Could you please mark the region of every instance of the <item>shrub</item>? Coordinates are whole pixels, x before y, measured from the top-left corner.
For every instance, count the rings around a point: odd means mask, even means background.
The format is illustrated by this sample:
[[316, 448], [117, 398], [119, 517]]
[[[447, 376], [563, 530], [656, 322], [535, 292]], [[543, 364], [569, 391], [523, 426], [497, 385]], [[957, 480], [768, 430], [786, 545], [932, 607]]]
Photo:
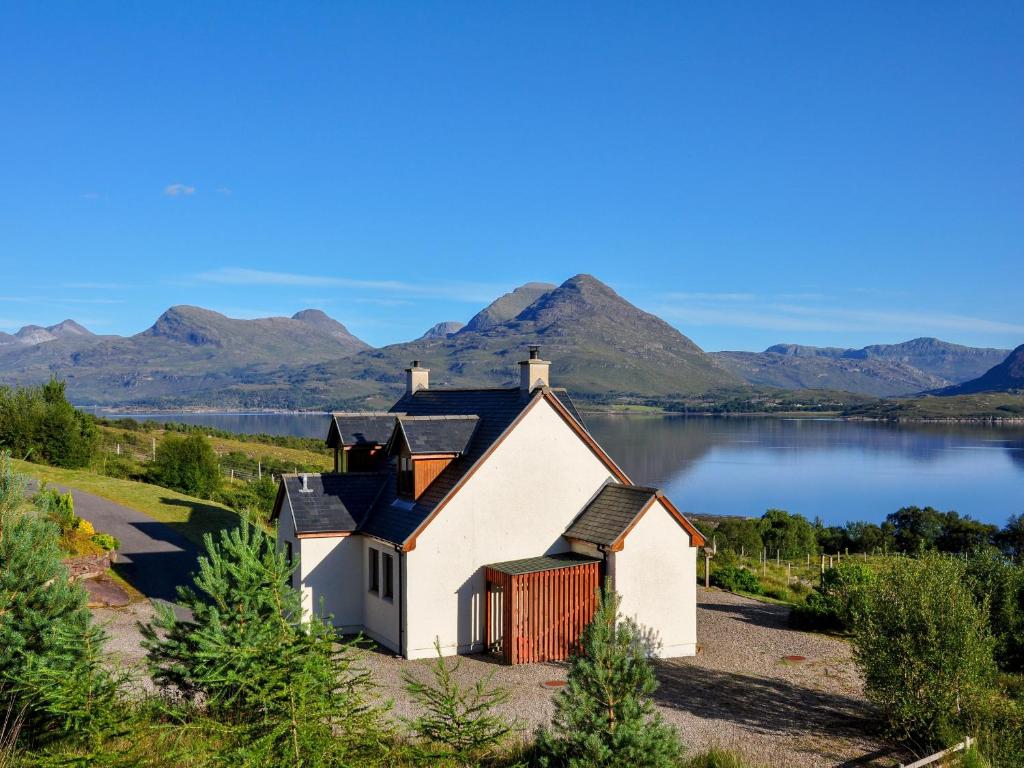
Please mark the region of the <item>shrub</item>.
[[93, 535], [91, 540], [105, 551], [109, 552], [117, 550], [120, 548], [120, 543], [118, 539], [112, 535], [105, 533], [98, 533]]
[[74, 514], [74, 505], [72, 493], [62, 493], [43, 484], [32, 500], [36, 507], [45, 512], [57, 526], [61, 535], [65, 536], [73, 532], [77, 526], [79, 518]]
[[754, 767], [738, 754], [717, 748], [713, 748], [705, 752], [700, 753], [689, 758], [683, 763], [684, 768], [752, 768]]
[[150, 469], [150, 478], [155, 483], [196, 497], [209, 498], [219, 489], [221, 478], [217, 457], [212, 447], [205, 437], [197, 432], [184, 437], [168, 434], [157, 447], [156, 458]]
[[492, 686], [490, 678], [478, 679], [470, 689], [463, 688], [455, 679], [461, 664], [460, 658], [449, 664], [442, 655], [439, 643], [435, 640], [435, 647], [438, 657], [432, 669], [433, 683], [423, 683], [408, 672], [402, 676], [412, 700], [421, 706], [423, 711], [420, 716], [407, 722], [415, 733], [429, 744], [442, 747], [442, 754], [431, 751], [424, 756], [434, 759], [441, 756], [449, 756], [468, 766], [478, 765], [480, 759], [494, 752], [513, 730], [514, 724], [494, 714], [494, 708], [508, 700], [508, 689]]
[[967, 566], [967, 580], [978, 602], [986, 601], [989, 608], [989, 621], [996, 643], [996, 659], [1002, 671], [1013, 673], [1024, 673], [1024, 566], [1015, 566], [997, 554], [979, 553], [969, 559]]
[[77, 518], [75, 528], [76, 533], [84, 537], [93, 537], [96, 533], [94, 526], [89, 520], [82, 518]]
[[658, 685], [653, 670], [644, 653], [639, 626], [629, 620], [623, 620], [619, 614], [620, 597], [606, 583], [593, 619], [583, 632], [580, 652], [571, 657], [568, 684], [555, 700], [555, 712], [551, 728], [539, 730], [537, 744], [540, 766], [575, 768], [669, 768], [678, 765], [682, 749], [675, 730], [664, 723], [651, 698]]
[[744, 592], [752, 594], [761, 594], [762, 588], [758, 577], [751, 571], [735, 565], [727, 565], [712, 569], [711, 576], [711, 584], [732, 592]]
[[790, 621], [796, 627], [837, 630], [851, 630], [866, 613], [868, 599], [877, 579], [873, 570], [862, 564], [848, 561], [826, 570], [821, 577], [821, 583], [808, 596], [804, 605], [795, 607], [790, 616]]
[[867, 695], [882, 713], [890, 734], [925, 749], [943, 747], [971, 732], [978, 709], [986, 699], [994, 678], [993, 641], [987, 623], [987, 606], [978, 606], [965, 582], [965, 568], [963, 562], [929, 554], [919, 559], [902, 558], [884, 575], [880, 577], [854, 630], [854, 657], [863, 676]]

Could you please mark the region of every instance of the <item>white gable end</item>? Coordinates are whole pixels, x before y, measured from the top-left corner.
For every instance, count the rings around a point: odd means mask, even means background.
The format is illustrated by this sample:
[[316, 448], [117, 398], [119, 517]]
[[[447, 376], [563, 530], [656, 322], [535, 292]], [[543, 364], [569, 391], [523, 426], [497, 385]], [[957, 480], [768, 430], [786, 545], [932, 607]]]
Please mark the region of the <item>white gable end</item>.
[[410, 658], [432, 655], [435, 637], [439, 638], [445, 653], [481, 650], [483, 641], [484, 564], [567, 551], [571, 548], [561, 534], [585, 505], [614, 475], [546, 399], [535, 403], [418, 536], [415, 549], [407, 554], [407, 651]]

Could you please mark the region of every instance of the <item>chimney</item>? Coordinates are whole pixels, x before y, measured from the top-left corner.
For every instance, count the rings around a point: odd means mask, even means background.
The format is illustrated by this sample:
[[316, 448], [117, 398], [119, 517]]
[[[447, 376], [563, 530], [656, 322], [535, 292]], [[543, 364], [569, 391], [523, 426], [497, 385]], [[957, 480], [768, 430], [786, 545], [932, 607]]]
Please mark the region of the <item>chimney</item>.
[[312, 489], [308, 485], [308, 473], [304, 473], [300, 476], [301, 482], [300, 493], [311, 493]]
[[532, 392], [535, 388], [549, 386], [549, 372], [550, 362], [540, 359], [539, 346], [532, 344], [529, 348], [529, 355], [528, 359], [520, 362], [520, 389], [526, 393]]
[[405, 369], [406, 374], [406, 394], [413, 394], [420, 390], [425, 390], [429, 388], [429, 369], [420, 367], [420, 360], [414, 360], [409, 368]]

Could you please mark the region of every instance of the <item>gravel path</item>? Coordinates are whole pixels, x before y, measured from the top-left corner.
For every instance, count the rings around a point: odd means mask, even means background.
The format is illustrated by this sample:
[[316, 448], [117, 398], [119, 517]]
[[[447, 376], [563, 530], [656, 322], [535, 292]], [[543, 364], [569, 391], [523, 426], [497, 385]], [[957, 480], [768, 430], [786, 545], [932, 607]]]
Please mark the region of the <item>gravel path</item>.
[[[853, 664], [849, 645], [840, 639], [787, 629], [787, 609], [714, 590], [698, 589], [698, 636], [702, 649], [696, 657], [659, 662], [655, 665], [661, 685], [655, 697], [664, 718], [678, 728], [684, 742], [695, 752], [716, 745], [743, 753], [753, 763], [764, 768], [793, 768], [894, 766], [899, 754], [872, 735], [871, 713]], [[461, 657], [458, 678], [468, 683], [486, 675], [513, 692], [504, 714], [519, 721], [526, 732], [551, 719], [556, 691], [542, 685], [547, 681], [565, 679], [567, 666], [562, 662], [508, 667], [481, 655]], [[432, 660], [404, 661], [380, 650], [368, 652], [365, 661], [384, 699], [391, 699], [396, 718], [415, 714], [402, 685], [404, 671], [426, 680]], [[149, 602], [141, 602], [122, 609], [104, 609], [94, 612], [112, 635], [112, 649], [122, 665], [137, 665], [143, 659], [136, 622], [153, 615]], [[783, 656], [804, 656], [805, 662], [784, 661]]]

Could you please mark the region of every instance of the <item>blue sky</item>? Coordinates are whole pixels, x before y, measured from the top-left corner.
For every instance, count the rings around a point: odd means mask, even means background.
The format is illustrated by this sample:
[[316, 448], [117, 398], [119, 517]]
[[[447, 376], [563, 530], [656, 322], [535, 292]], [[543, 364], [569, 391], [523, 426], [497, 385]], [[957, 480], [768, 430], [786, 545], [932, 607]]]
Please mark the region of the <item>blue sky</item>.
[[1010, 347], [1024, 341], [1024, 5], [1017, 3], [556, 3], [0, 3], [0, 180], [0, 331], [74, 317], [100, 333], [138, 333], [171, 304], [200, 304], [239, 317], [287, 314], [319, 306], [374, 345], [409, 339], [438, 320], [466, 319], [496, 294], [529, 280], [559, 282], [578, 272], [592, 272], [639, 306], [662, 315], [707, 349], [757, 349], [781, 341], [854, 346], [931, 335], [963, 343]]

